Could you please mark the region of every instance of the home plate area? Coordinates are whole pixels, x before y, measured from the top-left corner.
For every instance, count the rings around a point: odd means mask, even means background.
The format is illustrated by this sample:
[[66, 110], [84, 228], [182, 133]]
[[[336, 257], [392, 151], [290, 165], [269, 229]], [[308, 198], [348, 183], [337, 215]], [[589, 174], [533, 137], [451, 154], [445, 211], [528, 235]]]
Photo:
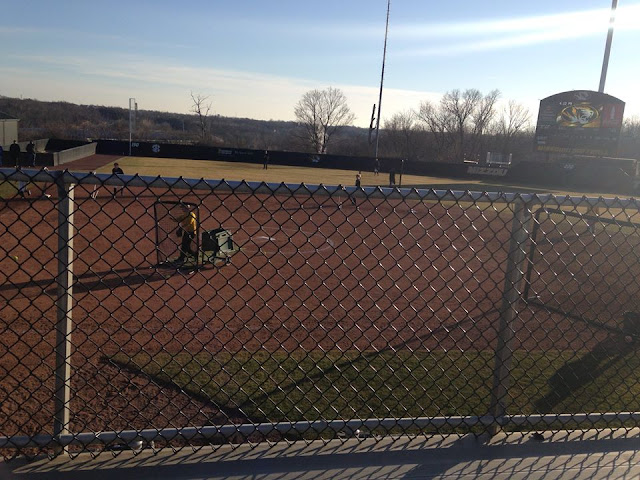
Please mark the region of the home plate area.
[[234, 232], [233, 237], [240, 247], [242, 251], [249, 254], [254, 253], [261, 253], [266, 255], [281, 254], [288, 256], [296, 254], [311, 254], [319, 252], [329, 253], [334, 251], [335, 246], [334, 242], [319, 231], [308, 231], [296, 228], [282, 228], [274, 226], [262, 226], [252, 232]]

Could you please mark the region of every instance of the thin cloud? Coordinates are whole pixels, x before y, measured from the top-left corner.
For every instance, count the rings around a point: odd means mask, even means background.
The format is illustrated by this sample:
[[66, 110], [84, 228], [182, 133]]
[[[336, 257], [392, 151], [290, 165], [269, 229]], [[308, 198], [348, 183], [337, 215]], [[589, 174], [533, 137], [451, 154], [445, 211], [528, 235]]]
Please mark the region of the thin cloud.
[[421, 38], [473, 36], [485, 34], [494, 34], [562, 28], [578, 30], [585, 30], [585, 27], [602, 26], [607, 24], [609, 20], [608, 11], [604, 9], [549, 15], [525, 17], [497, 20], [484, 20], [480, 21], [413, 25], [402, 25], [392, 30], [395, 36], [411, 38]]
[[90, 57], [64, 56], [53, 57], [41, 56], [19, 57], [31, 69], [41, 67], [48, 70], [53, 67], [75, 76], [92, 76], [106, 81], [111, 80], [126, 81], [138, 86], [152, 85], [159, 86], [175, 86], [184, 87], [187, 91], [196, 89], [211, 90], [213, 84], [216, 92], [232, 92], [237, 93], [249, 90], [259, 90], [266, 87], [286, 89], [315, 88], [318, 82], [271, 75], [253, 72], [185, 66], [167, 66], [165, 59], [152, 60], [147, 57], [140, 57], [133, 55], [116, 54], [96, 60]]
[[0, 26], [0, 35], [28, 34], [32, 34], [41, 31], [41, 30], [29, 27], [20, 27]]
[[[304, 93], [311, 89], [332, 86], [343, 90], [356, 117], [356, 126], [368, 127], [373, 102], [378, 103], [378, 87], [334, 83], [329, 84], [325, 81], [270, 75], [252, 72], [184, 66], [168, 66], [160, 60], [139, 57], [134, 55], [117, 55], [108, 59], [94, 60], [90, 57], [71, 56], [52, 58], [41, 56], [31, 56], [23, 59], [30, 69], [13, 66], [10, 72], [6, 67], [0, 67], [0, 74], [10, 74], [14, 78], [19, 78], [22, 88], [19, 92], [37, 98], [36, 90], [42, 90], [35, 80], [32, 68], [39, 65], [43, 70], [48, 72], [51, 90], [44, 94], [47, 99], [77, 102], [109, 104], [132, 96], [136, 97], [142, 108], [186, 112], [189, 108], [189, 91], [199, 92], [212, 98], [216, 113], [231, 116], [246, 116], [250, 110], [252, 118], [294, 120], [294, 107]], [[439, 100], [438, 93], [385, 88], [383, 102], [383, 119], [398, 111], [417, 107], [422, 100]]]
[[494, 50], [507, 49], [553, 42], [561, 40], [581, 38], [585, 36], [582, 32], [563, 29], [557, 29], [520, 35], [506, 36], [485, 40], [468, 40], [463, 42], [433, 46], [426, 48], [405, 49], [394, 53], [401, 56], [444, 56]]
[[[564, 28], [580, 31], [587, 35], [599, 34], [602, 30], [607, 28], [610, 18], [610, 8], [604, 8], [545, 15], [537, 15], [521, 17], [467, 21], [431, 23], [397, 23], [394, 19], [392, 6], [389, 31], [390, 38], [408, 41], [413, 40], [428, 39], [470, 37], [501, 34], [529, 32]], [[384, 23], [355, 25], [351, 23], [338, 22], [331, 25], [324, 24], [320, 25], [286, 25], [286, 30], [296, 34], [302, 33], [306, 35], [313, 34], [325, 37], [361, 38], [365, 37], [378, 38], [384, 31]], [[640, 3], [620, 6], [616, 9], [616, 28], [636, 30], [640, 29]]]
[[92, 42], [100, 42], [111, 45], [118, 45], [126, 47], [147, 48], [162, 48], [170, 50], [181, 50], [194, 48], [193, 46], [177, 42], [173, 38], [169, 41], [163, 41], [151, 40], [144, 38], [93, 32], [89, 31], [51, 28], [16, 27], [0, 26], [0, 35], [28, 34], [31, 36], [40, 35], [49, 42], [53, 39], [80, 38], [84, 44], [88, 44]]
[[[609, 26], [610, 10], [606, 9], [593, 10], [541, 16], [523, 17], [501, 20], [413, 25], [401, 25], [392, 29], [392, 36], [404, 42], [404, 47], [394, 50], [394, 54], [404, 56], [432, 56], [451, 55], [514, 48], [545, 43], [550, 43], [568, 39], [578, 39], [602, 34]], [[640, 4], [616, 9], [615, 30], [635, 31], [640, 29]], [[429, 40], [429, 47], [407, 46], [406, 42]], [[439, 40], [443, 42], [433, 44]]]

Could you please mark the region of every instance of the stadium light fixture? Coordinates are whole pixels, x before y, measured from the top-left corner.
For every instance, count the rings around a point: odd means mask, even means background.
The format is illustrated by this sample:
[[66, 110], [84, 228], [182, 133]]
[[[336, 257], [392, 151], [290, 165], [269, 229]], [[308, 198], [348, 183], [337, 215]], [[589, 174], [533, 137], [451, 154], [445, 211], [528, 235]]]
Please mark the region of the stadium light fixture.
[[133, 155], [132, 154], [132, 133], [134, 126], [134, 109], [137, 114], [137, 103], [135, 98], [129, 98], [129, 156]]
[[390, 4], [390, 0], [388, 0], [387, 5], [387, 9], [386, 22], [384, 43], [383, 56], [381, 76], [379, 96], [378, 107], [378, 112], [376, 122], [376, 135], [375, 156], [376, 160], [378, 158], [379, 140], [379, 131], [381, 112], [381, 108], [383, 88], [384, 73], [386, 56], [388, 30], [389, 20]]
[[607, 74], [608, 66], [613, 34], [615, 17], [615, 13], [617, 6], [617, 0], [612, 0], [611, 14], [610, 19], [608, 32], [606, 42], [603, 62], [599, 86], [599, 92], [604, 94], [604, 88]]

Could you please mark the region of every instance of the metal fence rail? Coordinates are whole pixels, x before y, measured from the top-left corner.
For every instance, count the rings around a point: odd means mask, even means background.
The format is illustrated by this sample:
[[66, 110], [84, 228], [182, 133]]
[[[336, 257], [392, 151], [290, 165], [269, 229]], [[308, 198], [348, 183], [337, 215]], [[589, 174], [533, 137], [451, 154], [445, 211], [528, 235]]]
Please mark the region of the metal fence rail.
[[[151, 448], [214, 447], [226, 443], [297, 441], [406, 434], [494, 432], [500, 429], [522, 430], [636, 425], [640, 414], [637, 342], [640, 332], [638, 203], [633, 199], [617, 199], [402, 189], [255, 183], [0, 169], [0, 448], [5, 459], [24, 454]], [[197, 229], [189, 228], [191, 211]]]

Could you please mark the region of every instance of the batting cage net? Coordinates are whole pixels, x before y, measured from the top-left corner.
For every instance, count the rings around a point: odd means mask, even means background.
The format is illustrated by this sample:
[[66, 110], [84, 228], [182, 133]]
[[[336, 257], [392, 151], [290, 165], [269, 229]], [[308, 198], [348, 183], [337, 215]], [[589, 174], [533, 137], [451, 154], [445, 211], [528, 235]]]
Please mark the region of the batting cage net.
[[[175, 453], [204, 446], [225, 453], [242, 445], [267, 449], [321, 443], [383, 445], [400, 437], [431, 440], [434, 436], [493, 435], [500, 430], [519, 436], [547, 430], [632, 429], [640, 426], [640, 282], [640, 219], [636, 199], [386, 188], [378, 185], [378, 177], [363, 172], [362, 187], [272, 184], [26, 170], [0, 169], [0, 453], [5, 457], [134, 451]], [[92, 196], [95, 187], [123, 187], [117, 196]]]
[[[611, 216], [612, 211], [607, 211], [604, 216], [596, 215], [598, 208], [588, 208], [582, 212], [552, 208], [541, 208], [536, 211], [529, 258], [524, 296], [530, 304], [609, 332], [622, 334], [633, 333], [630, 323], [636, 312], [640, 312], [640, 285], [637, 280], [640, 276], [640, 223], [632, 222], [627, 214], [621, 210]], [[637, 333], [640, 333], [640, 316], [638, 316]]]

